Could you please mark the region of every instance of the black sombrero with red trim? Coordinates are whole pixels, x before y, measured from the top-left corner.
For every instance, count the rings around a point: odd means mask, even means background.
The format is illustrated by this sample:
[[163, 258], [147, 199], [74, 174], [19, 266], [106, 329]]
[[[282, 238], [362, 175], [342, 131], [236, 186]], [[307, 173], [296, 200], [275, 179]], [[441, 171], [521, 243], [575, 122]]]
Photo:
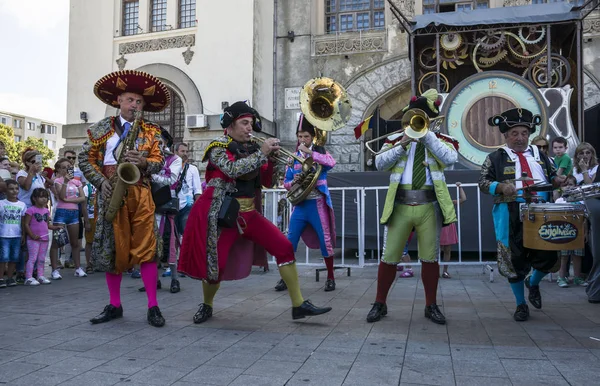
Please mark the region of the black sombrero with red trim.
[[108, 74], [97, 81], [94, 87], [94, 93], [98, 98], [111, 107], [119, 107], [118, 100], [118, 96], [126, 92], [138, 94], [143, 96], [145, 103], [143, 111], [154, 112], [159, 112], [169, 105], [170, 101], [170, 93], [166, 86], [157, 78], [147, 73], [133, 70], [123, 70]]

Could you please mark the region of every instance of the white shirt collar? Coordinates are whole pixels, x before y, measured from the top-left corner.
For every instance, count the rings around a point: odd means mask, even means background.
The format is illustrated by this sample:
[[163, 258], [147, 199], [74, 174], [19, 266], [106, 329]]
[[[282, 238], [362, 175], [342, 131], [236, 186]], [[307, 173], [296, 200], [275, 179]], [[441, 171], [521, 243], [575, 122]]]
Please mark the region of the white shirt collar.
[[119, 115], [121, 126], [122, 127], [124, 127], [124, 124], [127, 122], [131, 124], [129, 125], [133, 125], [133, 122], [128, 122], [125, 118], [124, 119], [122, 115]]
[[[533, 154], [532, 155], [535, 161], [540, 161], [540, 155], [538, 147], [529, 145], [527, 149], [524, 153], [525, 156]], [[511, 161], [515, 162], [519, 158], [518, 157], [515, 151], [509, 148], [505, 145], [506, 146], [502, 146], [502, 148], [507, 154]]]

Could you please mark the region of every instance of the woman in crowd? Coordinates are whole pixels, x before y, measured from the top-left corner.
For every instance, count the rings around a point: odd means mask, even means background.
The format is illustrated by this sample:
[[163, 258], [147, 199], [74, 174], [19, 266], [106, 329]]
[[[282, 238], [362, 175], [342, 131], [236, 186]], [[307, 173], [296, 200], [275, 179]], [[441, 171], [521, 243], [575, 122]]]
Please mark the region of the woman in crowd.
[[[54, 181], [54, 187], [56, 202], [56, 209], [53, 223], [58, 226], [66, 226], [73, 255], [76, 257], [80, 257], [80, 245], [78, 240], [79, 228], [79, 204], [86, 201], [81, 181], [74, 179], [74, 169], [70, 161], [65, 158], [60, 158], [55, 166], [55, 174], [57, 178]], [[57, 270], [58, 252], [58, 245], [55, 240], [52, 244], [50, 253], [52, 268], [52, 277], [55, 281], [61, 278]], [[74, 277], [84, 277], [88, 275], [80, 268], [80, 258], [74, 258], [75, 268]], [[87, 223], [87, 218], [83, 220]]]

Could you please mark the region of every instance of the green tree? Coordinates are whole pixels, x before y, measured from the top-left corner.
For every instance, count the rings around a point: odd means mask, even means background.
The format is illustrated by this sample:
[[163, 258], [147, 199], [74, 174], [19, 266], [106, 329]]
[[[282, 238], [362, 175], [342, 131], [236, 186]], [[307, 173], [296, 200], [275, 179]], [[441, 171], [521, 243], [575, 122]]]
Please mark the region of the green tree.
[[0, 140], [5, 146], [8, 158], [12, 161], [19, 162], [20, 164], [20, 155], [18, 152], [14, 138], [14, 131], [12, 127], [0, 123]]
[[43, 165], [48, 167], [48, 161], [54, 158], [55, 154], [52, 150], [45, 146], [41, 138], [31, 137], [26, 138], [25, 141], [15, 142], [14, 137], [14, 129], [10, 126], [0, 124], [0, 140], [5, 144], [7, 155], [11, 161], [17, 162], [21, 165], [21, 155], [24, 150], [28, 148], [32, 148], [37, 150], [43, 155]]

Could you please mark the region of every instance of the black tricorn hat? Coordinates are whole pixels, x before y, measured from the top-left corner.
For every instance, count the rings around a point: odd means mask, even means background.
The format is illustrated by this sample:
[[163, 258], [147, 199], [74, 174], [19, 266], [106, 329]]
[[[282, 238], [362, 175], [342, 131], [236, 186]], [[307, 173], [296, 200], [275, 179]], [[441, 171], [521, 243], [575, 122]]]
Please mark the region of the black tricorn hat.
[[234, 121], [245, 116], [253, 116], [254, 120], [253, 125], [253, 130], [256, 132], [261, 132], [262, 128], [260, 115], [256, 110], [249, 106], [246, 102], [242, 101], [238, 101], [224, 109], [224, 113], [221, 118], [221, 126], [225, 128], [229, 127]]
[[519, 108], [515, 108], [506, 111], [501, 114], [492, 117], [488, 119], [488, 124], [491, 126], [498, 126], [501, 133], [505, 133], [514, 127], [520, 126], [529, 128], [530, 133], [535, 132], [536, 126], [541, 124], [541, 115], [534, 115], [530, 110]]

